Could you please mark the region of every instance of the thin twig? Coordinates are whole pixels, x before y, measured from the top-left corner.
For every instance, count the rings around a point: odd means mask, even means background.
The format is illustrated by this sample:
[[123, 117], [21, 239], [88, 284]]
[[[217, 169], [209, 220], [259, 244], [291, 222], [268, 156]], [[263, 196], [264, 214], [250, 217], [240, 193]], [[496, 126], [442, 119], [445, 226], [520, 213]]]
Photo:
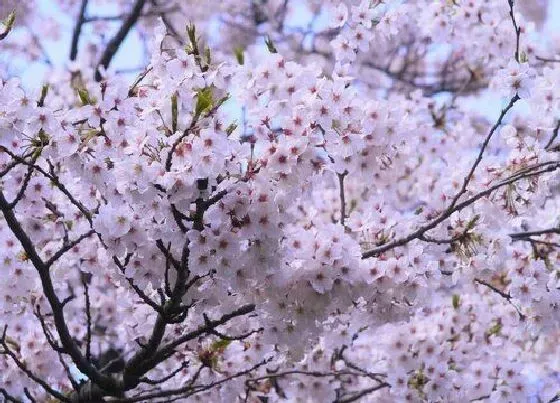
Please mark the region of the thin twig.
[[346, 171], [341, 174], [337, 174], [339, 183], [339, 191], [341, 215], [340, 221], [341, 225], [345, 228], [346, 210], [345, 192], [344, 187], [344, 179], [348, 172]]
[[485, 281], [478, 278], [473, 279], [475, 282], [488, 288], [503, 298], [510, 304], [514, 307], [518, 314], [521, 320], [523, 321], [527, 318], [526, 317], [520, 310], [512, 301], [512, 298], [510, 294], [505, 292], [501, 290], [489, 283]]
[[434, 228], [439, 224], [451, 216], [455, 212], [464, 208], [480, 198], [507, 183], [502, 182], [497, 186], [495, 185], [485, 191], [478, 194], [465, 202], [458, 204], [459, 199], [466, 191], [468, 185], [472, 178], [477, 167], [481, 161], [485, 150], [490, 140], [497, 129], [500, 125], [507, 112], [512, 108], [514, 103], [520, 98], [516, 94], [510, 101], [506, 108], [502, 110], [499, 118], [488, 134], [479, 152], [477, 157], [465, 179], [461, 188], [452, 200], [450, 204], [438, 217], [404, 237], [395, 240], [386, 244], [365, 252], [361, 255], [363, 259], [369, 258], [397, 247], [403, 246], [414, 239], [418, 239], [428, 231]]
[[560, 127], [560, 121], [559, 119], [556, 126], [554, 129], [551, 137], [545, 146], [545, 150], [549, 150], [552, 145], [554, 141], [557, 137], [559, 133]]
[[89, 0], [82, 0], [79, 13], [78, 18], [74, 27], [71, 43], [70, 56], [70, 61], [75, 61], [77, 57], [78, 51], [79, 40], [81, 33], [83, 25], [86, 21], [85, 19], [85, 15], [88, 3]]
[[508, 3], [510, 8], [510, 12], [509, 12], [515, 32], [516, 36], [516, 40], [515, 59], [519, 64], [520, 62], [520, 40], [521, 28], [519, 27], [515, 18], [514, 11], [514, 0], [508, 0]]

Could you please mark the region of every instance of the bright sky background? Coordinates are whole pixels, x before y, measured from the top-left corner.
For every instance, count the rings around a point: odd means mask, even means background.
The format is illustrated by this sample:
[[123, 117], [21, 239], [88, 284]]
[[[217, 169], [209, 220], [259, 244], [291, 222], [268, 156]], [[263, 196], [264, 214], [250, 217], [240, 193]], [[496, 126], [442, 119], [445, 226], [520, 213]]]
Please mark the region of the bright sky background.
[[[62, 21], [61, 38], [57, 41], [43, 41], [43, 45], [47, 54], [55, 66], [62, 67], [68, 60], [72, 32], [76, 17], [69, 17], [63, 13], [53, 4], [52, 0], [38, 0], [36, 4], [44, 13], [53, 15]], [[146, 62], [141, 41], [137, 32], [133, 30], [129, 34], [111, 63], [111, 67], [118, 70], [131, 70], [143, 67]], [[22, 63], [20, 75], [25, 86], [31, 88], [40, 86], [44, 79], [47, 68], [39, 62], [28, 66]], [[484, 105], [482, 111], [488, 118], [493, 119], [499, 114], [502, 99], [488, 94], [483, 101], [478, 97], [472, 100], [465, 100], [465, 104], [481, 112], [481, 105]], [[545, 31], [550, 32], [550, 41], [560, 41], [560, 0], [549, 0], [548, 20], [545, 25]], [[308, 24], [312, 16], [307, 10], [302, 7], [287, 25], [303, 27]], [[96, 7], [94, 11], [90, 8], [89, 15], [106, 16], [117, 15], [119, 11], [116, 5], [108, 4], [102, 7]], [[313, 27], [317, 29], [325, 25], [321, 18]], [[111, 23], [111, 35], [117, 28], [117, 23]], [[138, 71], [129, 72], [131, 80], [137, 75]], [[86, 24], [84, 28], [85, 33], [91, 28], [91, 24]]]

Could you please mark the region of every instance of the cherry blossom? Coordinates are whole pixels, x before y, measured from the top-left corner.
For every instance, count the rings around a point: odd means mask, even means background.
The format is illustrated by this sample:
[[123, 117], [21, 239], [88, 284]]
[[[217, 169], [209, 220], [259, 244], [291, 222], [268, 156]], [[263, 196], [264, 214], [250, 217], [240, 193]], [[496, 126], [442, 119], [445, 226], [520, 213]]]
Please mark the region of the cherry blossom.
[[[370, 402], [557, 401], [560, 390], [557, 338], [560, 334], [560, 229], [559, 50], [544, 29], [539, 12], [515, 1], [244, 1], [121, 1], [114, 4], [115, 15], [101, 14], [102, 0], [55, 1], [58, 12], [48, 16], [23, 2], [0, 6], [0, 39], [4, 58], [0, 59], [0, 257], [5, 280], [0, 285], [0, 397], [7, 402], [193, 402]], [[139, 36], [144, 59], [131, 74], [120, 67], [117, 52], [126, 59], [129, 35]], [[45, 41], [63, 43], [68, 35], [69, 57], [62, 65], [51, 59]], [[24, 71], [27, 65], [42, 66], [49, 74], [31, 83]], [[74, 28], [68, 31], [56, 14], [70, 17]]]

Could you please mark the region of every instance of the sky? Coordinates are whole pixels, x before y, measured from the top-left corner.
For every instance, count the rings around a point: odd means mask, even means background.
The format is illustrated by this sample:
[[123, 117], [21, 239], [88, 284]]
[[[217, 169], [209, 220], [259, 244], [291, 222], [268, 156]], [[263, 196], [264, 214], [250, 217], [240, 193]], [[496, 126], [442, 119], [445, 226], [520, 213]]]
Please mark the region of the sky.
[[[74, 20], [61, 12], [52, 0], [37, 0], [37, 6], [46, 14], [54, 15], [63, 21], [60, 40], [55, 42], [51, 41], [44, 41], [44, 48], [55, 66], [63, 66], [67, 63]], [[127, 52], [118, 52], [112, 62], [112, 67], [121, 70], [128, 70], [142, 67], [145, 62], [142, 43], [137, 32], [133, 30], [127, 37], [121, 48]], [[560, 0], [549, 0], [549, 17], [545, 26], [546, 30], [556, 36], [556, 40], [560, 40]], [[47, 69], [39, 64], [35, 64], [22, 68], [21, 74], [24, 82], [40, 85]], [[118, 14], [118, 6], [108, 3], [102, 7], [96, 7], [94, 15], [107, 16]], [[296, 15], [296, 21], [292, 21], [293, 25], [300, 26], [305, 25], [312, 16], [303, 7]], [[91, 28], [86, 25], [86, 30]]]
[[[52, 15], [62, 21], [61, 38], [57, 41], [43, 41], [43, 45], [48, 56], [55, 66], [62, 67], [68, 62], [68, 55], [70, 48], [71, 36], [75, 20], [61, 12], [52, 0], [38, 0], [36, 4], [46, 15]], [[141, 39], [136, 31], [132, 30], [127, 37], [121, 47], [124, 51], [117, 52], [110, 66], [118, 70], [130, 71], [128, 75], [132, 81], [142, 69], [146, 62]], [[485, 100], [481, 102], [480, 97], [471, 100], [467, 99], [463, 102], [467, 107], [476, 109], [480, 111], [480, 105], [484, 105], [482, 113], [490, 119], [494, 119], [500, 112], [503, 100], [489, 93], [484, 96]], [[43, 81], [48, 67], [39, 63], [34, 63], [30, 65], [21, 65], [20, 76], [25, 86], [29, 88], [39, 87]], [[545, 25], [545, 30], [550, 33], [550, 41], [560, 41], [560, 0], [549, 0], [548, 20]], [[290, 25], [299, 27], [306, 26], [313, 16], [302, 6], [291, 18]], [[100, 16], [111, 16], [119, 13], [118, 7], [110, 2], [101, 7], [96, 7], [94, 14]], [[314, 26], [315, 30], [323, 26], [325, 22], [323, 17]], [[92, 29], [90, 24], [86, 24], [84, 30]], [[113, 23], [109, 26], [116, 28], [117, 24]], [[213, 29], [219, 29], [219, 26], [215, 24]]]

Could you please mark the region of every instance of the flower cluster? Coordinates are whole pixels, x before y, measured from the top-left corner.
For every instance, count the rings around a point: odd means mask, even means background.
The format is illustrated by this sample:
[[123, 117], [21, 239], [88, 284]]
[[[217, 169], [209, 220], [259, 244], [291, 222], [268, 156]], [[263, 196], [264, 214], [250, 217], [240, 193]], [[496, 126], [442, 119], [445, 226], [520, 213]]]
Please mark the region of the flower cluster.
[[[79, 11], [72, 2], [59, 0], [60, 9], [80, 15], [74, 34], [95, 23], [86, 55], [73, 40], [70, 62], [35, 91], [0, 65], [0, 259], [5, 280], [0, 283], [0, 396], [6, 401], [206, 401], [301, 401], [506, 402], [532, 399], [553, 403], [559, 396], [558, 370], [560, 227], [560, 139], [560, 62], [538, 56], [548, 50], [541, 33], [519, 13], [513, 1], [320, 1], [217, 2], [215, 9], [192, 2], [169, 1], [169, 8], [139, 0], [119, 2], [124, 27], [137, 23], [137, 31], [150, 37], [148, 62], [133, 82], [110, 68], [112, 46], [97, 50], [96, 31], [122, 18], [89, 15], [99, 1], [83, 2]], [[38, 46], [27, 51], [10, 36], [32, 35], [33, 15], [2, 40], [14, 57], [31, 59]], [[290, 17], [305, 8], [313, 17], [305, 29], [289, 25]], [[218, 18], [224, 26], [217, 41], [203, 33]], [[198, 23], [176, 30], [186, 9]], [[472, 103], [484, 103], [493, 94], [500, 99], [482, 108]]]

